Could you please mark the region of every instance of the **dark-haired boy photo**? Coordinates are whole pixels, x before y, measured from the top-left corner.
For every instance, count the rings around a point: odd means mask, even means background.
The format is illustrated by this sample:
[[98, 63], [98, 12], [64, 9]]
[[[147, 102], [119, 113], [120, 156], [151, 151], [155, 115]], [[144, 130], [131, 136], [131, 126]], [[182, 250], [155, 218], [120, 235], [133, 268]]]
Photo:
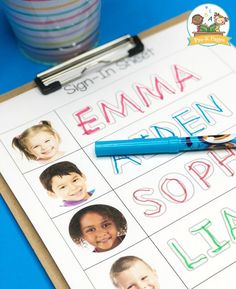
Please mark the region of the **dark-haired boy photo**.
[[50, 166], [42, 172], [39, 178], [43, 186], [46, 190], [48, 194], [51, 198], [60, 198], [62, 201], [62, 206], [73, 206], [78, 205], [86, 201], [91, 197], [95, 190], [87, 191], [87, 183], [86, 177], [78, 168], [75, 164], [68, 161], [63, 161]]

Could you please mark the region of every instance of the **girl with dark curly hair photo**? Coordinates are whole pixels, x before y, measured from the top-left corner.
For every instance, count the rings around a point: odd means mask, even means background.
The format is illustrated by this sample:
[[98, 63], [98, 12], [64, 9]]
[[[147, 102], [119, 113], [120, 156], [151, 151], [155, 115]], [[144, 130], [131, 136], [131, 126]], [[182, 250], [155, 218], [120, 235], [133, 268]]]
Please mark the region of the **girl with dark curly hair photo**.
[[72, 239], [76, 244], [83, 246], [89, 244], [94, 247], [93, 252], [104, 252], [112, 249], [118, 246], [122, 242], [125, 237], [127, 230], [127, 224], [126, 220], [119, 210], [107, 205], [98, 204], [86, 207], [76, 213], [72, 218], [69, 225], [69, 232]]

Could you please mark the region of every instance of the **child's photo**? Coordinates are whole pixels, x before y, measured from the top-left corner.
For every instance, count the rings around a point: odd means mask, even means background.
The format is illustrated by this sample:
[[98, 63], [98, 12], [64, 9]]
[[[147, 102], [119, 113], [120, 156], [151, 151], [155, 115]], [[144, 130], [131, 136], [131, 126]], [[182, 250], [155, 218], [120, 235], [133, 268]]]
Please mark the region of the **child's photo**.
[[[90, 202], [102, 195], [112, 190], [107, 182], [96, 168], [97, 167], [91, 165], [91, 161], [82, 149], [61, 158], [55, 162], [43, 165], [33, 170], [28, 171], [24, 175], [28, 183], [30, 183], [34, 194], [35, 194], [51, 218], [55, 217], [66, 212], [74, 210], [75, 207], [78, 207]], [[68, 225], [67, 223], [66, 230], [68, 233]], [[70, 220], [72, 216], [69, 217], [68, 224]], [[68, 235], [70, 241], [72, 240]]]
[[88, 200], [92, 196], [95, 191], [95, 189], [88, 191], [87, 186], [87, 180], [85, 175], [74, 163], [67, 161], [63, 161], [54, 164], [48, 167], [40, 174], [39, 178], [41, 183], [47, 192], [48, 196], [55, 199], [60, 199], [62, 202], [61, 206], [65, 206], [65, 207], [78, 205]]
[[149, 264], [142, 259], [136, 256], [124, 256], [115, 261], [112, 265], [110, 272], [110, 277], [113, 284], [115, 288], [122, 289], [159, 289], [160, 287], [158, 281], [157, 274], [156, 270], [152, 268]]
[[64, 152], [60, 150], [61, 139], [57, 131], [52, 127], [51, 122], [46, 120], [43, 120], [38, 123], [28, 128], [23, 131], [18, 135], [13, 138], [12, 143], [13, 148], [18, 150], [27, 160], [33, 160], [38, 161], [42, 163], [45, 163], [56, 160], [58, 158], [64, 155]]
[[[133, 239], [133, 244], [129, 245], [117, 254], [114, 254], [109, 258], [92, 266], [86, 270], [88, 276], [96, 286], [97, 289], [103, 289], [105, 284], [107, 284], [106, 288], [112, 289], [175, 289], [173, 288], [182, 289], [186, 289], [186, 285], [182, 281], [170, 265], [167, 257], [163, 255], [163, 254], [153, 242], [151, 238], [146, 238], [141, 241], [137, 242]], [[135, 237], [135, 232], [131, 235]], [[104, 272], [101, 276], [100, 272]]]
[[72, 218], [69, 224], [69, 232], [70, 236], [74, 242], [80, 246], [85, 247], [88, 245], [93, 248], [92, 251], [95, 252], [105, 252], [114, 248], [118, 246], [122, 242], [126, 235], [127, 229], [127, 223], [125, 218], [121, 212], [113, 207], [106, 205], [99, 204], [97, 205], [92, 205], [84, 208], [77, 212]]

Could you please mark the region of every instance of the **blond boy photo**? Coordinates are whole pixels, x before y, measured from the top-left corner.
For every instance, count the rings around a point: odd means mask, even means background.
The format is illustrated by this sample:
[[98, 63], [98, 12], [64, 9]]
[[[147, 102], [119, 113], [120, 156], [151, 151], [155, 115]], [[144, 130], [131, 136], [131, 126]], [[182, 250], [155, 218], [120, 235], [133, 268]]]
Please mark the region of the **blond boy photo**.
[[160, 289], [157, 276], [156, 270], [151, 267], [150, 265], [140, 258], [135, 256], [124, 256], [115, 261], [112, 266], [110, 270], [110, 277], [115, 288], [122, 289]]

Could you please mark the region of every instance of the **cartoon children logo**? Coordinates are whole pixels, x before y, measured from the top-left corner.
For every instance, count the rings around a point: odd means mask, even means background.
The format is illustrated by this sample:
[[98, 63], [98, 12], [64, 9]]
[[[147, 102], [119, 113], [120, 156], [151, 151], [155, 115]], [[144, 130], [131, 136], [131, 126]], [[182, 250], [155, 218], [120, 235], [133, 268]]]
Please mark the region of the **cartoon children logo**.
[[193, 45], [200, 44], [206, 46], [210, 46], [218, 44], [230, 45], [230, 37], [227, 36], [229, 29], [229, 19], [227, 15], [223, 9], [216, 5], [210, 4], [205, 4], [199, 6], [193, 10], [188, 19], [187, 23], [189, 35], [190, 35], [189, 40], [189, 45]]

